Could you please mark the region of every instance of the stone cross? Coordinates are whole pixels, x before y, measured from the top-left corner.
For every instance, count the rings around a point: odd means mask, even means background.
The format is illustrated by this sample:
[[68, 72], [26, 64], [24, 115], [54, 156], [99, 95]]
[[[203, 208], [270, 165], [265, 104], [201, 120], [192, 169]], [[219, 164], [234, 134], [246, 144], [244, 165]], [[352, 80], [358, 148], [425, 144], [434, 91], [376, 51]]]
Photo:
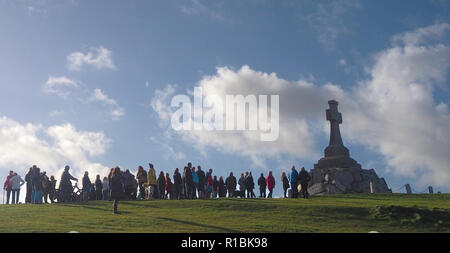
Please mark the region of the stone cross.
[[336, 156], [349, 156], [348, 150], [343, 144], [340, 132], [339, 124], [342, 124], [342, 114], [338, 110], [338, 102], [334, 100], [328, 101], [329, 107], [326, 111], [326, 118], [330, 123], [330, 137], [329, 146], [325, 150], [325, 157]]

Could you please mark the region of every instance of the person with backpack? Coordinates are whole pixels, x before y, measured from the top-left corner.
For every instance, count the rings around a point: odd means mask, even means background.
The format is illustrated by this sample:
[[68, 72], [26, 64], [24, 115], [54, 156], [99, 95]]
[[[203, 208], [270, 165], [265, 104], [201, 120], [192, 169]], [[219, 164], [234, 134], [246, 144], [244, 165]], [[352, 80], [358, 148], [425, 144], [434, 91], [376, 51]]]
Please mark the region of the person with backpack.
[[297, 198], [298, 196], [298, 179], [299, 175], [295, 168], [295, 166], [292, 166], [290, 176], [290, 182], [292, 194], [292, 198]]
[[12, 204], [18, 204], [19, 202], [20, 193], [20, 189], [23, 184], [25, 184], [25, 181], [16, 173], [14, 173], [10, 180], [12, 192]]
[[283, 194], [284, 198], [287, 198], [286, 194], [289, 187], [289, 181], [287, 177], [285, 172], [282, 172], [281, 176], [281, 180], [283, 187]]
[[11, 196], [12, 188], [12, 183], [11, 185], [10, 179], [14, 176], [14, 172], [13, 171], [9, 171], [9, 173], [4, 183], [4, 188], [3, 186], [4, 191], [6, 191], [7, 198], [6, 199], [6, 204], [9, 204], [9, 201]]
[[272, 174], [272, 170], [271, 172], [270, 170], [266, 180], [267, 189], [269, 190], [268, 198], [272, 198], [272, 196], [273, 190], [275, 186], [275, 180]]
[[303, 198], [309, 198], [309, 194], [307, 189], [308, 187], [308, 183], [311, 179], [311, 177], [307, 171], [306, 171], [304, 167], [302, 167], [300, 172], [298, 176], [298, 180], [301, 186], [301, 190], [302, 192]]
[[156, 196], [157, 190], [157, 185], [156, 172], [154, 168], [153, 169], [153, 164], [149, 163], [149, 169], [147, 174], [147, 178], [150, 191], [149, 194], [148, 198], [151, 199], [157, 198], [157, 194]]
[[236, 179], [236, 177], [234, 177], [232, 172], [229, 173], [231, 174], [227, 177], [225, 182], [228, 193], [228, 198], [229, 198], [233, 197], [234, 192], [235, 192], [237, 184]]
[[258, 184], [260, 192], [260, 198], [266, 198], [266, 180], [262, 172], [260, 176], [258, 179]]
[[84, 175], [82, 179], [82, 197], [83, 201], [87, 202], [89, 200], [90, 192], [92, 184], [88, 175], [88, 171], [85, 171]]
[[178, 199], [177, 200], [181, 199], [181, 191], [183, 187], [183, 183], [182, 180], [181, 175], [178, 168], [176, 168], [173, 175], [174, 183], [174, 199]]
[[146, 195], [145, 188], [144, 184], [147, 182], [147, 173], [143, 167], [139, 165], [138, 170], [136, 176], [137, 181], [138, 181], [139, 192], [140, 198], [138, 199], [146, 199]]

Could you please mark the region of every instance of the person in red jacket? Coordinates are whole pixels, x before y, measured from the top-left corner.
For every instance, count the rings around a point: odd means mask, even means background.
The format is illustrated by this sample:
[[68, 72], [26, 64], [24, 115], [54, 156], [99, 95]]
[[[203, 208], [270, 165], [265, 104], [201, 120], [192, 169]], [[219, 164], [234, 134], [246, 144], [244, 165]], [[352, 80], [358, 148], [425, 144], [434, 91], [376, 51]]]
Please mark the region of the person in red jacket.
[[275, 180], [272, 174], [272, 170], [271, 172], [270, 170], [266, 180], [266, 184], [269, 191], [268, 198], [272, 198], [272, 193], [275, 186]]
[[6, 200], [6, 204], [9, 204], [9, 200], [11, 195], [12, 187], [12, 182], [11, 184], [10, 180], [13, 176], [14, 175], [13, 171], [10, 171], [8, 176], [7, 177], [5, 182], [4, 185], [3, 189], [6, 190], [7, 197]]

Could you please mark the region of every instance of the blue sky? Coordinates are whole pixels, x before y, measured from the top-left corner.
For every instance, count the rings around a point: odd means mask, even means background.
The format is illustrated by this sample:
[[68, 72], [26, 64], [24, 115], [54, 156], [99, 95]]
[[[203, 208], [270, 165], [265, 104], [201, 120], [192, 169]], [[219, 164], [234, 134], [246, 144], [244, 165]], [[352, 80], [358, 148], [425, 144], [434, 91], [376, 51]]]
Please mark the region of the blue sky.
[[[235, 174], [248, 170], [256, 177], [262, 171], [273, 170], [276, 178], [293, 164], [311, 169], [323, 153], [328, 141], [325, 117], [328, 99], [341, 99], [344, 122], [341, 127], [345, 144], [349, 149], [352, 157], [366, 168], [375, 168], [379, 176], [385, 177], [390, 187], [395, 190], [408, 182], [419, 192], [429, 185], [448, 193], [449, 166], [448, 113], [449, 19], [450, 3], [446, 1], [265, 1], [109, 1], [3, 0], [0, 4], [0, 95], [1, 139], [0, 172], [5, 175], [11, 169], [23, 175], [27, 167], [35, 163], [55, 175], [68, 162], [79, 177], [86, 168], [95, 173], [116, 165], [135, 170], [137, 166], [152, 162], [158, 170], [171, 171], [189, 161], [206, 169], [213, 168], [218, 176], [226, 176], [231, 169]], [[264, 78], [263, 73], [276, 73], [276, 81], [285, 81], [295, 89], [295, 83], [302, 81], [313, 85], [312, 94], [329, 94], [301, 108], [298, 115], [281, 117], [285, 138], [278, 143], [265, 147], [237, 135], [226, 142], [222, 136], [174, 133], [163, 119], [166, 108], [154, 109], [155, 102], [164, 103], [162, 95], [186, 94], [201, 82], [208, 88], [207, 76], [217, 77], [223, 81], [230, 77]], [[368, 90], [383, 105], [397, 108], [372, 117], [371, 100]], [[409, 71], [417, 66], [430, 66], [430, 71], [418, 74], [413, 79], [399, 75], [405, 65]], [[412, 89], [413, 97], [401, 92], [388, 101], [398, 82]], [[280, 95], [280, 107], [283, 112], [289, 105], [295, 112], [296, 100]], [[242, 81], [233, 88], [249, 87], [257, 93], [264, 90]], [[431, 126], [412, 123], [417, 129], [403, 122], [440, 122]], [[377, 92], [386, 88], [391, 90], [383, 95], [377, 98]], [[299, 93], [298, 101], [306, 101], [301, 90], [294, 90]], [[421, 142], [416, 136], [434, 136]], [[357, 108], [362, 108], [359, 114], [352, 106], [353, 98]], [[410, 105], [421, 104], [416, 110], [409, 110]], [[219, 82], [225, 92], [231, 87]], [[370, 128], [365, 123], [372, 120], [376, 122]], [[281, 188], [277, 187], [276, 195], [281, 195]], [[436, 114], [423, 113], [435, 109]], [[248, 66], [247, 72], [241, 71], [243, 66]]]

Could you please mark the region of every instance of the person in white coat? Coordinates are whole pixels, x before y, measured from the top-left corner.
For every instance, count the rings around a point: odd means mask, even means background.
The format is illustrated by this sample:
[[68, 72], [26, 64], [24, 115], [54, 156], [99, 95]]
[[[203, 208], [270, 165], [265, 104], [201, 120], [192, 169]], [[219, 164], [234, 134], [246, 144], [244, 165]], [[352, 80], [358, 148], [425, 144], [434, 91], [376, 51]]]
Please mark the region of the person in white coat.
[[10, 178], [10, 182], [12, 186], [12, 204], [16, 204], [19, 202], [20, 190], [21, 186], [25, 184], [25, 181], [16, 173], [14, 173], [13, 177]]

